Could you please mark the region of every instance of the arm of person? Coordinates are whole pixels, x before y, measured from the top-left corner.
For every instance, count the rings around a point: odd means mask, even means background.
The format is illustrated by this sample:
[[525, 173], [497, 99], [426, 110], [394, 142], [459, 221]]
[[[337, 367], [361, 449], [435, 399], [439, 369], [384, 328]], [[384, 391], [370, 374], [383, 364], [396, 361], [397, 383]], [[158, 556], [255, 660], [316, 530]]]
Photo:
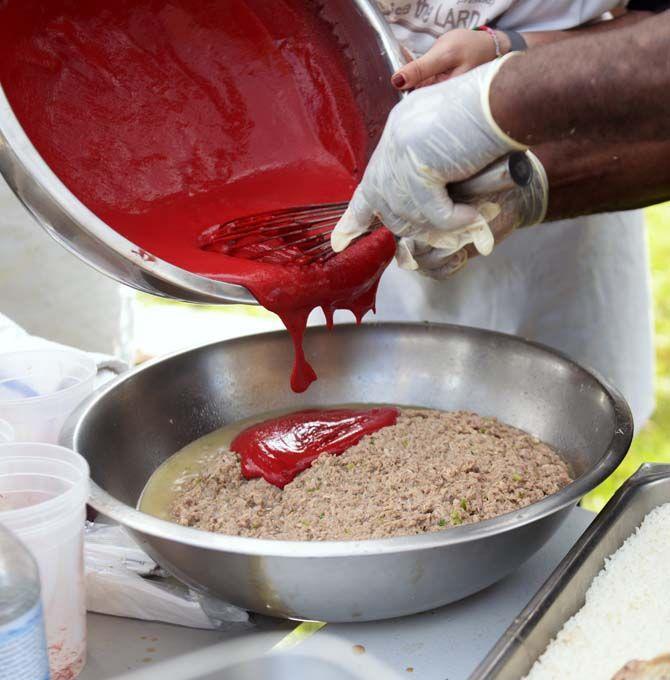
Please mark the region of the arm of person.
[[[528, 48], [531, 48], [550, 44], [564, 39], [587, 35], [592, 35], [613, 30], [632, 25], [650, 16], [651, 12], [634, 10], [626, 12], [612, 19], [600, 21], [568, 30], [554, 31], [531, 31], [521, 32]], [[510, 51], [510, 41], [504, 31], [498, 31], [505, 54]]]
[[607, 144], [614, 144], [626, 141], [644, 142], [670, 139], [670, 52], [667, 47], [670, 34], [670, 10], [616, 30], [578, 37], [552, 44], [506, 61], [492, 79], [489, 94], [489, 105], [492, 118], [510, 138], [530, 146], [569, 138]]
[[556, 220], [596, 213], [634, 209], [670, 200], [670, 139], [641, 141], [634, 143], [594, 143], [568, 140], [541, 145], [533, 149], [543, 165], [547, 175], [549, 188], [546, 220]]
[[[495, 41], [488, 32], [463, 29], [456, 29], [446, 33], [438, 39], [425, 55], [409, 62], [393, 74], [391, 81], [396, 88], [405, 91], [433, 84], [464, 73], [499, 56], [507, 55], [512, 49], [512, 43], [508, 32], [495, 29]], [[645, 11], [631, 11], [612, 19], [569, 30], [528, 32], [521, 33], [528, 48], [549, 44], [570, 38], [587, 34], [592, 35], [634, 24], [651, 14]]]
[[670, 11], [628, 26], [594, 35], [579, 36], [483, 65], [457, 78], [412, 93], [393, 109], [379, 144], [352, 199], [331, 240], [335, 251], [342, 250], [350, 241], [369, 229], [375, 215], [401, 239], [409, 238], [423, 249], [430, 246], [445, 257], [466, 245], [475, 223], [483, 255], [494, 237], [464, 204], [454, 203], [449, 196], [449, 185], [468, 177], [508, 152], [531, 147], [544, 163], [549, 180], [550, 218], [645, 205], [666, 197], [670, 191], [665, 144], [670, 142], [670, 54], [666, 45], [670, 32]]
[[[553, 221], [597, 213], [635, 209], [662, 202], [670, 199], [670, 140], [606, 144], [569, 140], [541, 145], [532, 149], [546, 173], [549, 190], [545, 221]], [[529, 192], [525, 189], [519, 189], [502, 205], [504, 214], [490, 224], [496, 244], [505, 239], [519, 226], [536, 223], [525, 221], [529, 206], [522, 200]], [[468, 258], [478, 255], [477, 249], [468, 246], [465, 254], [440, 259], [439, 254], [428, 251], [418, 259], [425, 274], [438, 278], [444, 278], [463, 266]], [[441, 272], [431, 265], [431, 260], [438, 262]]]

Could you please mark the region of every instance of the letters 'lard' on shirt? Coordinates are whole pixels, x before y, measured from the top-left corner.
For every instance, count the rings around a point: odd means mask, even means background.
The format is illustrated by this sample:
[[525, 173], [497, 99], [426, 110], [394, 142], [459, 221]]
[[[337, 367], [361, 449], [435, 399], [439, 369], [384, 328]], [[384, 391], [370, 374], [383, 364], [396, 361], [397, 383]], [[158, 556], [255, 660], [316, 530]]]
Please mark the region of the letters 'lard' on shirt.
[[457, 28], [472, 29], [482, 25], [496, 25], [501, 28], [515, 30], [564, 30], [576, 27], [597, 19], [605, 13], [624, 4], [621, 0], [583, 0], [579, 3], [571, 0], [477, 0], [376, 0], [379, 8], [400, 42], [417, 56], [425, 53], [437, 38], [449, 31]]

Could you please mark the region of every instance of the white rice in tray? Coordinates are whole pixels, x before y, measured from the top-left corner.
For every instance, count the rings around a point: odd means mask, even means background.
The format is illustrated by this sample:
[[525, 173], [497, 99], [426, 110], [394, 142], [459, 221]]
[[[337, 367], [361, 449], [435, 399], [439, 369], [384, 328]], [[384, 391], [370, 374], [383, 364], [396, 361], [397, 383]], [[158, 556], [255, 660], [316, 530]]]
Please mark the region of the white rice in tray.
[[586, 594], [585, 605], [568, 621], [535, 664], [526, 678], [530, 680], [609, 680], [628, 662], [634, 659], [650, 659], [660, 654], [670, 652], [670, 502], [656, 508], [647, 515], [641, 525], [606, 562], [605, 567], [595, 578]]

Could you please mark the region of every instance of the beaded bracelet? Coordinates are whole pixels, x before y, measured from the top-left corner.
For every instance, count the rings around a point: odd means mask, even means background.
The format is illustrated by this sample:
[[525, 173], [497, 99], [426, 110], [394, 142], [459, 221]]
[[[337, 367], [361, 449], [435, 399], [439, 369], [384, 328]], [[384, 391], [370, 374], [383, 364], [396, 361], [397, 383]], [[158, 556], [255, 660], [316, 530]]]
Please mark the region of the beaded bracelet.
[[495, 53], [497, 59], [503, 56], [502, 53], [500, 42], [496, 33], [493, 29], [488, 26], [484, 25], [485, 26], [479, 26], [474, 30], [485, 31], [491, 37], [494, 43], [495, 49]]

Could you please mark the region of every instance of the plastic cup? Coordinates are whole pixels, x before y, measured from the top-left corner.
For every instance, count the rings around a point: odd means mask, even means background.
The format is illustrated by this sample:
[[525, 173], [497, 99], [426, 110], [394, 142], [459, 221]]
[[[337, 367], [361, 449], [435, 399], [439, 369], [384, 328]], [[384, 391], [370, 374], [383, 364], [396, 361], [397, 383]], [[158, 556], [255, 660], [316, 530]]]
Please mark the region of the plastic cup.
[[0, 354], [0, 418], [6, 420], [13, 428], [15, 441], [24, 441], [57, 443], [60, 431], [66, 419], [79, 403], [93, 391], [97, 369], [96, 362], [84, 353], [75, 350], [45, 349]]
[[44, 443], [0, 443], [0, 522], [15, 534], [26, 546], [35, 558], [39, 569], [51, 674], [51, 680], [64, 680], [76, 677], [84, 666], [86, 651], [86, 611], [83, 560], [83, 546], [85, 506], [88, 495], [89, 468], [85, 458], [66, 448]]
[[4, 420], [0, 420], [0, 444], [2, 444], [14, 441], [14, 431], [12, 427], [9, 423]]

